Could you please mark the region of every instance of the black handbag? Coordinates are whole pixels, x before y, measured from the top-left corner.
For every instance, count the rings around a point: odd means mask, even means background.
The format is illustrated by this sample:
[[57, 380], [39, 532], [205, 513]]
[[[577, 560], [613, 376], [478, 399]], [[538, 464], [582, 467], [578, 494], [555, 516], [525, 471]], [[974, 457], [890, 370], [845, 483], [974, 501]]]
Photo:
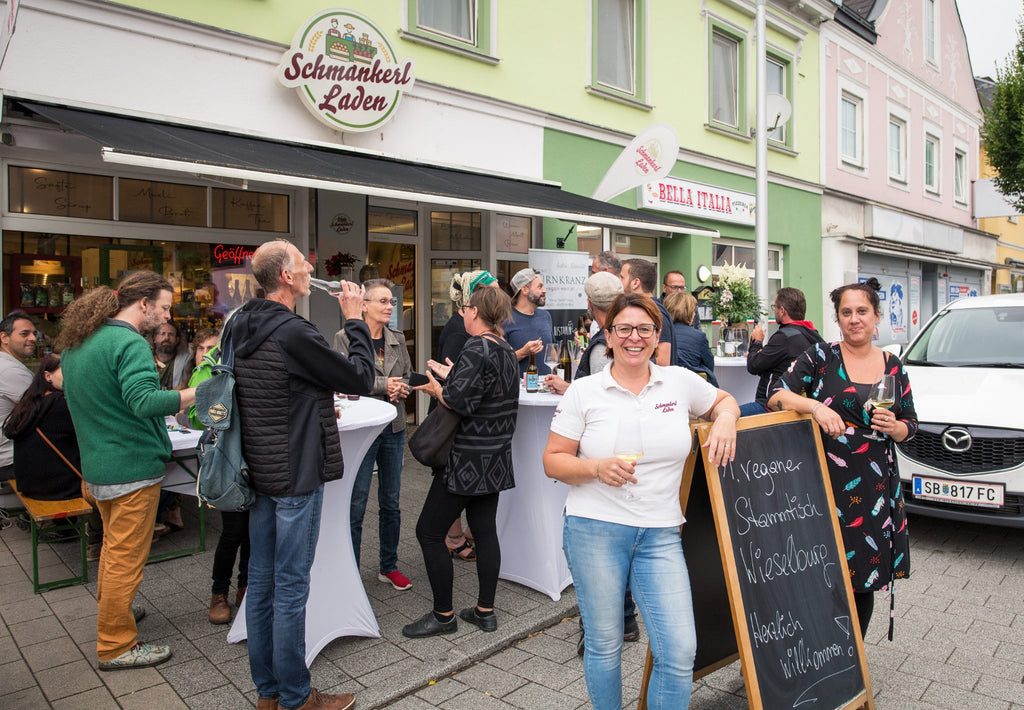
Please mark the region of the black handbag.
[[[427, 415], [409, 439], [408, 443], [411, 454], [419, 463], [432, 468], [443, 468], [447, 467], [453, 440], [461, 420], [461, 415], [439, 403], [436, 407]], [[488, 337], [483, 337], [484, 358], [489, 357]]]
[[409, 449], [414, 458], [423, 465], [433, 468], [443, 468], [447, 466], [453, 440], [462, 416], [445, 406], [438, 404], [426, 417], [409, 439]]

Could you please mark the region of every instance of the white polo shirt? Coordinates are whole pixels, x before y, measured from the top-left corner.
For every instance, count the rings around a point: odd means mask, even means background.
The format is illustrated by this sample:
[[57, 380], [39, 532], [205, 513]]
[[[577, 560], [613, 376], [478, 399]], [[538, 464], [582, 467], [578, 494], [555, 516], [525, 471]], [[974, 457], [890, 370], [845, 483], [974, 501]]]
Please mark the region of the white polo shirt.
[[553, 417], [551, 431], [579, 443], [579, 457], [588, 459], [613, 457], [619, 423], [628, 417], [640, 420], [643, 454], [636, 467], [637, 484], [629, 484], [638, 499], [626, 500], [625, 488], [610, 486], [595, 479], [570, 487], [566, 505], [566, 514], [643, 528], [674, 527], [684, 522], [679, 502], [679, 492], [685, 460], [690, 453], [691, 439], [689, 418], [707, 413], [716, 401], [717, 389], [700, 377], [682, 367], [663, 367], [650, 363], [651, 379], [638, 396], [617, 385], [611, 374], [611, 368], [573, 382], [565, 394]]

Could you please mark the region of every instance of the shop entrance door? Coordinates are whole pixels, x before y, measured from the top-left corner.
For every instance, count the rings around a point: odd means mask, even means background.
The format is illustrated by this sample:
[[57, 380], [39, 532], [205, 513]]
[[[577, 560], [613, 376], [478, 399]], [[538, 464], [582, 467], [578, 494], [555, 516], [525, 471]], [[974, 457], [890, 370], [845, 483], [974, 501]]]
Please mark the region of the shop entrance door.
[[[411, 361], [416, 369], [417, 353], [415, 333], [416, 317], [416, 267], [417, 261], [416, 244], [378, 241], [370, 240], [368, 244], [368, 252], [367, 265], [375, 269], [379, 278], [388, 279], [393, 283], [392, 292], [397, 302], [392, 314], [391, 327], [404, 332]], [[406, 399], [407, 414], [414, 415], [417, 397], [411, 396]]]

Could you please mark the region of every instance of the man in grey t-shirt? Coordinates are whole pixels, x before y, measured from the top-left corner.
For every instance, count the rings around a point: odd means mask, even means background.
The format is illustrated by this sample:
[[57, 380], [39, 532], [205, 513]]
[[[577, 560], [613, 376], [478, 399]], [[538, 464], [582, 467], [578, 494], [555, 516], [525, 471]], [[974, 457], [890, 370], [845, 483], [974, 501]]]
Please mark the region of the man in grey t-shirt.
[[[0, 425], [4, 421], [21, 398], [33, 379], [31, 371], [24, 364], [35, 352], [37, 341], [35, 324], [27, 314], [21, 311], [14, 311], [0, 321]], [[13, 443], [0, 433], [0, 492], [9, 492], [9, 486], [5, 481], [14, 477], [13, 456]]]

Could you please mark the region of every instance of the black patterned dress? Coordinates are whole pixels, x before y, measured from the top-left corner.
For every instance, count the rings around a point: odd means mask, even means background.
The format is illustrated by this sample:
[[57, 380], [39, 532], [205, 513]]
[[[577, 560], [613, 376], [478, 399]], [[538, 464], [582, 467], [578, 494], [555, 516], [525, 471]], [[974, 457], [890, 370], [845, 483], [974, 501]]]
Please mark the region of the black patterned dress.
[[[891, 580], [909, 577], [910, 567], [907, 519], [892, 439], [871, 429], [870, 416], [865, 407], [871, 384], [852, 382], [848, 376], [839, 342], [816, 344], [797, 357], [784, 375], [773, 383], [773, 391], [782, 388], [818, 400], [840, 415], [846, 423], [845, 433], [836, 439], [822, 435], [831, 482], [854, 592], [861, 593], [885, 589]], [[909, 439], [917, 432], [917, 421], [909, 380], [901, 362], [896, 356], [884, 352], [885, 373], [894, 375], [898, 394], [892, 410], [909, 429]]]

